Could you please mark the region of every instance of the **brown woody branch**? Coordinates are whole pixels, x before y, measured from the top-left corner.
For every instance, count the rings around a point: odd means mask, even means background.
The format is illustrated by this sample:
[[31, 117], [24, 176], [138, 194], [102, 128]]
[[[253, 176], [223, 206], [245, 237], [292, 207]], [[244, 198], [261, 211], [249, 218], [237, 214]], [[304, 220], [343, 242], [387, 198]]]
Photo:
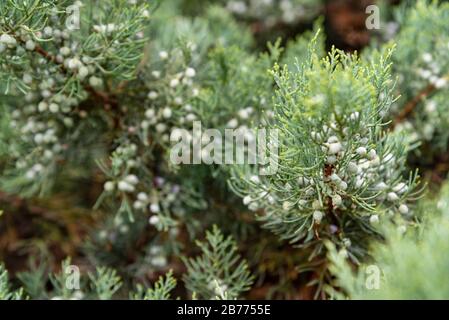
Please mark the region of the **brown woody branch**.
[[394, 129], [398, 124], [402, 122], [413, 113], [413, 112], [418, 104], [424, 99], [433, 93], [436, 89], [436, 88], [433, 84], [429, 84], [427, 87], [422, 90], [411, 100], [407, 103], [398, 115], [394, 120], [392, 124], [392, 129]]
[[[117, 109], [118, 107], [118, 102], [116, 97], [105, 92], [96, 90], [90, 85], [83, 85], [84, 89], [91, 94], [94, 98], [101, 101], [106, 109], [112, 108]], [[57, 61], [55, 56], [54, 56], [45, 50], [40, 46], [36, 44], [34, 51], [43, 57], [48, 61], [59, 65], [61, 69], [65, 74], [69, 73], [63, 64]], [[21, 39], [16, 39], [22, 43]]]
[[[115, 110], [119, 110], [119, 104], [117, 98], [114, 94], [109, 94], [103, 91], [99, 91], [95, 89], [91, 86], [86, 84], [82, 86], [93, 98], [101, 102], [105, 110], [109, 110], [113, 109]], [[62, 63], [58, 62], [55, 56], [54, 56], [45, 50], [40, 46], [36, 44], [34, 51], [43, 57], [48, 61], [59, 65], [63, 73], [68, 74], [69, 72]], [[114, 116], [113, 118], [114, 128], [118, 128], [120, 123], [120, 116]], [[121, 89], [127, 84], [125, 83], [120, 83]]]
[[52, 214], [48, 214], [51, 213], [46, 208], [38, 207], [40, 206], [31, 205], [24, 199], [20, 197], [14, 195], [8, 194], [2, 191], [0, 191], [0, 203], [7, 204], [11, 206], [16, 209], [21, 209], [33, 214], [46, 217], [47, 218], [48, 218], [55, 215]]

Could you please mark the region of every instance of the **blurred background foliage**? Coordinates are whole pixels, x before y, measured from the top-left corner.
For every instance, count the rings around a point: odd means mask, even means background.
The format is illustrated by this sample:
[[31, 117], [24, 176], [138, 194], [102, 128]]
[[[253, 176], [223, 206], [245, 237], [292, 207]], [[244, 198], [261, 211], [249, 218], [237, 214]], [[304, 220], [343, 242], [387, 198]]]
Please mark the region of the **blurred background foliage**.
[[[373, 259], [383, 272], [381, 290], [366, 291], [363, 267], [356, 272], [330, 244], [330, 258], [336, 286], [327, 290], [330, 297], [375, 298], [449, 298], [448, 288], [441, 286], [441, 279], [446, 277], [448, 262], [444, 254], [434, 253], [432, 247], [443, 253], [448, 245], [447, 201], [449, 194], [444, 182], [449, 168], [449, 155], [447, 151], [447, 93], [433, 89], [414, 101], [417, 92], [426, 88], [430, 80], [416, 72], [436, 60], [439, 65], [427, 67], [443, 78], [449, 69], [447, 56], [449, 39], [447, 23], [448, 7], [415, 7], [417, 1], [293, 0], [163, 0], [152, 14], [148, 36], [156, 40], [147, 45], [145, 55], [155, 57], [163, 50], [169, 52], [195, 43], [198, 50], [186, 59], [195, 68], [199, 82], [206, 84], [194, 106], [202, 111], [209, 127], [216, 127], [233, 119], [226, 118], [236, 110], [222, 111], [244, 101], [260, 111], [272, 96], [274, 83], [264, 75], [279, 61], [294, 71], [296, 61], [305, 61], [310, 41], [321, 28], [315, 51], [321, 57], [334, 46], [348, 52], [362, 52], [362, 59], [375, 54], [375, 48], [383, 48], [391, 41], [397, 44], [393, 59], [393, 75], [398, 79], [396, 89], [401, 96], [390, 116], [394, 128], [407, 132], [416, 148], [407, 161], [411, 169], [419, 168], [430, 190], [441, 190], [438, 195], [426, 194], [417, 210], [423, 221], [422, 226], [403, 235], [394, 227], [387, 228], [386, 243], [373, 245]], [[195, 286], [197, 276], [204, 271], [190, 262], [183, 263], [181, 255], [194, 256], [202, 252], [200, 247], [193, 245], [195, 237], [213, 243], [213, 237], [222, 237], [215, 231], [205, 236], [204, 229], [216, 224], [224, 234], [233, 236], [254, 277], [250, 279], [243, 267], [239, 274], [245, 283], [244, 288], [232, 288], [233, 296], [249, 289], [242, 297], [250, 299], [312, 299], [315, 295], [316, 287], [308, 285], [314, 276], [297, 268], [307, 253], [277, 240], [277, 236], [261, 227], [253, 215], [227, 187], [222, 168], [200, 166], [194, 170], [176, 169], [176, 179], [183, 189], [197, 192], [185, 192], [185, 201], [193, 202], [192, 220], [175, 232], [158, 233], [147, 223], [148, 217], [136, 216], [133, 224], [119, 223], [104, 206], [91, 210], [103, 192], [104, 176], [91, 160], [93, 152], [103, 158], [108, 152], [93, 140], [81, 153], [72, 155], [80, 164], [63, 171], [55, 178], [52, 197], [34, 197], [27, 199], [4, 190], [0, 190], [0, 261], [4, 262], [14, 289], [24, 278], [31, 285], [25, 290], [36, 298], [52, 298], [42, 293], [46, 287], [56, 287], [57, 281], [42, 276], [48, 272], [58, 273], [66, 256], [90, 276], [89, 281], [102, 288], [99, 297], [126, 297], [140, 283], [149, 287], [159, 279], [162, 290], [136, 289], [135, 298], [168, 297], [164, 289], [174, 289], [173, 296], [188, 297], [187, 289], [194, 289], [203, 298], [217, 293], [216, 288]], [[365, 7], [376, 3], [381, 9], [381, 30], [367, 30]], [[8, 153], [8, 131], [0, 129], [0, 154]], [[186, 279], [187, 290], [181, 282], [176, 286], [171, 276], [179, 280], [188, 268], [194, 271]], [[121, 278], [120, 282], [106, 283], [100, 279], [114, 279], [115, 275], [107, 272], [117, 272]], [[94, 271], [97, 264], [111, 267], [117, 271], [100, 270]], [[245, 90], [233, 91], [239, 81], [244, 83]], [[184, 57], [171, 65], [176, 73], [176, 64], [185, 65]], [[429, 115], [433, 104], [437, 104], [438, 114]], [[203, 209], [205, 205], [215, 215], [205, 215]], [[411, 115], [401, 113], [404, 108], [412, 108]], [[0, 126], [12, 120], [2, 116]], [[426, 53], [432, 53], [432, 61], [422, 56]], [[166, 279], [162, 278], [170, 269], [172, 273]]]

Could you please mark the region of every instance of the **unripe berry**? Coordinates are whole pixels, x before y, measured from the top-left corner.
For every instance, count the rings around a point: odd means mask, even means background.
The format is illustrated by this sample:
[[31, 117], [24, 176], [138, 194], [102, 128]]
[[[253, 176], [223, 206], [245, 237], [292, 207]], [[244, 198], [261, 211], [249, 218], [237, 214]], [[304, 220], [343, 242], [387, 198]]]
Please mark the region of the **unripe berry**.
[[104, 186], [104, 190], [108, 192], [110, 192], [114, 190], [115, 186], [114, 182], [110, 181], [106, 181], [108, 182], [105, 182]]
[[317, 210], [313, 212], [313, 218], [316, 224], [320, 224], [324, 216], [323, 212], [318, 210]]

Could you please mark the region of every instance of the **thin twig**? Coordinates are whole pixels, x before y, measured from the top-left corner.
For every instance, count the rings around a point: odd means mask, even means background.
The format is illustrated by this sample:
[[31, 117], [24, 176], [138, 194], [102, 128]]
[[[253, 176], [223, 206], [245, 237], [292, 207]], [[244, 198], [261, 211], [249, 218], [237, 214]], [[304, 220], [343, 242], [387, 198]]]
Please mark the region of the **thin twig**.
[[[118, 102], [115, 96], [102, 91], [95, 90], [92, 86], [88, 85], [83, 85], [83, 88], [88, 92], [94, 97], [102, 101], [104, 106], [108, 108], [114, 108], [114, 109], [118, 108]], [[36, 44], [34, 51], [43, 57], [48, 61], [59, 65], [61, 69], [65, 74], [69, 74], [69, 72], [64, 65], [64, 64], [57, 61], [56, 57], [48, 52], [40, 46]], [[23, 42], [20, 38], [16, 38], [19, 42]]]
[[418, 104], [424, 99], [433, 93], [436, 89], [436, 88], [433, 84], [429, 84], [427, 87], [422, 90], [411, 100], [407, 103], [398, 115], [394, 120], [392, 124], [392, 129], [393, 129], [400, 123], [410, 116], [410, 115], [415, 109]]
[[[429, 84], [423, 89], [411, 100], [407, 103], [398, 115], [393, 121], [391, 128], [394, 129], [398, 124], [402, 122], [411, 115], [417, 106], [421, 101], [429, 96], [435, 92], [438, 88], [433, 84]], [[442, 78], [446, 81], [448, 81], [449, 79], [449, 75], [447, 75]]]

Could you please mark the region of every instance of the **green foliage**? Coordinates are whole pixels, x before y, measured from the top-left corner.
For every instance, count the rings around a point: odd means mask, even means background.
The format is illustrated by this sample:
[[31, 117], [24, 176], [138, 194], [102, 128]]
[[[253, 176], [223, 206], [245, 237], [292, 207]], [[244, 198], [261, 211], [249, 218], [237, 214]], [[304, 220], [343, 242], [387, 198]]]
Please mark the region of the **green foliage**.
[[[22, 148], [13, 147], [9, 155], [11, 163], [5, 170], [1, 183], [3, 190], [18, 192], [28, 196], [50, 191], [59, 171], [58, 162], [70, 159], [73, 149], [63, 147], [67, 145], [75, 146], [85, 137], [80, 137], [80, 131], [104, 127], [109, 120], [107, 114], [86, 110], [82, 105], [91, 98], [110, 107], [114, 104], [104, 91], [117, 91], [120, 82], [135, 77], [136, 66], [141, 59], [146, 38], [144, 32], [150, 8], [145, 4], [128, 5], [128, 1], [92, 1], [87, 5], [71, 1], [37, 1], [8, 1], [3, 7], [2, 22], [0, 26], [1, 39], [0, 48], [0, 75], [2, 87], [3, 98], [8, 104], [12, 119], [7, 130], [14, 132], [10, 141], [21, 141]], [[80, 13], [79, 22], [65, 11], [69, 6]]]
[[[3, 265], [0, 265], [0, 300], [16, 299], [15, 300], [23, 299], [29, 296], [33, 299], [48, 299], [59, 300], [64, 299], [68, 300], [91, 299], [109, 300], [119, 296], [119, 290], [122, 286], [122, 280], [116, 270], [106, 267], [97, 267], [95, 273], [89, 271], [85, 279], [81, 273], [79, 275], [74, 273], [80, 271], [77, 269], [73, 269], [69, 258], [61, 263], [61, 271], [58, 273], [47, 273], [44, 265], [40, 265], [36, 272], [23, 272], [18, 275], [19, 280], [24, 284], [23, 288], [13, 291], [8, 281], [8, 274]], [[141, 284], [137, 285], [135, 292], [130, 293], [130, 298], [136, 300], [166, 300], [170, 298], [170, 293], [176, 286], [176, 281], [171, 271], [163, 277], [160, 277], [153, 287], [146, 288]], [[47, 280], [49, 280], [52, 286], [50, 290], [47, 289]], [[77, 281], [79, 281], [79, 288], [77, 288]]]
[[29, 267], [31, 271], [25, 271], [21, 272], [16, 275], [20, 281], [23, 287], [23, 289], [31, 299], [48, 299], [49, 295], [47, 294], [46, 285], [48, 281], [47, 265], [44, 263], [37, 263], [33, 256], [31, 259]]
[[210, 299], [214, 298], [221, 299], [236, 299], [242, 293], [250, 289], [253, 279], [248, 269], [248, 266], [244, 260], [240, 260], [240, 256], [237, 253], [237, 247], [235, 241], [230, 237], [225, 237], [215, 225], [211, 231], [206, 233], [206, 237], [207, 243], [198, 241], [197, 244], [202, 251], [202, 255], [195, 258], [185, 258], [184, 262], [187, 268], [187, 272], [184, 278], [187, 288], [197, 296], [203, 299]]
[[80, 285], [79, 280], [80, 280], [78, 272], [79, 272], [78, 267], [73, 268], [71, 264], [71, 258], [68, 258], [61, 262], [61, 269], [59, 273], [49, 273], [49, 279], [53, 287], [52, 295], [52, 299], [56, 300], [65, 299], [79, 299], [85, 295], [79, 290], [75, 291], [76, 287]]
[[318, 18], [315, 23], [313, 30], [306, 31], [295, 39], [289, 41], [286, 47], [284, 56], [282, 58], [281, 63], [288, 65], [289, 69], [294, 73], [297, 69], [298, 65], [300, 65], [308, 59], [309, 49], [311, 43], [314, 43], [316, 53], [318, 57], [322, 58], [326, 56], [325, 41], [326, 41], [324, 33], [323, 20], [322, 18]]
[[122, 284], [121, 280], [116, 271], [108, 268], [102, 267], [98, 267], [95, 274], [88, 274], [91, 281], [93, 288], [99, 300], [108, 300], [112, 298], [115, 292], [119, 290]]
[[3, 264], [0, 264], [0, 300], [17, 300], [22, 299], [23, 295], [23, 290], [21, 289], [14, 291], [10, 289], [10, 286], [8, 277], [8, 273]]
[[[381, 270], [378, 289], [370, 287], [370, 279], [373, 275], [366, 271], [368, 266], [363, 266], [355, 274], [342, 255], [333, 248], [330, 252], [330, 259], [333, 263], [331, 270], [337, 278], [337, 285], [344, 289], [347, 295], [353, 299], [441, 299], [449, 299], [449, 288], [446, 281], [449, 262], [447, 255], [440, 253], [448, 250], [449, 224], [448, 190], [447, 183], [438, 200], [428, 200], [422, 208], [426, 217], [425, 225], [415, 230], [409, 230], [404, 235], [404, 230], [395, 226], [389, 226], [385, 232], [386, 240], [385, 244], [376, 244], [372, 249], [374, 260], [372, 265]], [[337, 297], [344, 298], [344, 296], [331, 290]]]
[[[447, 159], [448, 126], [447, 113], [448, 42], [448, 4], [435, 1], [406, 1], [398, 8], [382, 3], [388, 9], [375, 45], [360, 56], [333, 48], [327, 53], [326, 42], [335, 41], [319, 17], [324, 1], [300, 0], [184, 1], [96, 0], [92, 1], [3, 0], [0, 11], [0, 199], [8, 219], [0, 222], [0, 244], [32, 255], [45, 245], [42, 256], [32, 259], [28, 271], [11, 270], [11, 282], [4, 267], [0, 267], [0, 299], [107, 299], [126, 298], [147, 300], [180, 298], [225, 299], [250, 298], [262, 292], [265, 296], [300, 297], [357, 297], [446, 297], [446, 288], [429, 292], [442, 279], [446, 261], [429, 252], [431, 244], [446, 250], [447, 223], [442, 217], [433, 221], [422, 209], [437, 212], [446, 206], [443, 195], [438, 209], [433, 201], [417, 201], [423, 188], [416, 168], [426, 166], [442, 177], [448, 165], [434, 162]], [[250, 142], [262, 140], [254, 132], [268, 130], [268, 154], [277, 163], [272, 173], [264, 165], [186, 164], [171, 161], [174, 141], [189, 149], [193, 142], [204, 148], [191, 150], [190, 156], [203, 156], [212, 141], [208, 135], [198, 136], [192, 130], [197, 120], [204, 129], [233, 130], [246, 139], [244, 150], [248, 156]], [[384, 272], [383, 289], [367, 293], [365, 269], [372, 262]], [[78, 269], [68, 258], [56, 266], [52, 263], [71, 253], [82, 268]], [[52, 228], [75, 239], [55, 238]], [[406, 284], [407, 270], [414, 268], [413, 280]], [[430, 272], [435, 276], [425, 285], [424, 276]], [[22, 282], [23, 289], [15, 290], [11, 284]], [[177, 286], [176, 279], [183, 278], [186, 286]], [[255, 279], [260, 290], [250, 291]], [[188, 269], [184, 274], [180, 256]], [[205, 240], [197, 241], [206, 231]]]
[[171, 291], [176, 287], [177, 282], [175, 278], [173, 278], [172, 271], [170, 271], [164, 276], [166, 277], [161, 276], [157, 282], [155, 283], [153, 288], [147, 288], [145, 289], [142, 285], [138, 285], [136, 289], [136, 293], [131, 295], [131, 299], [140, 300], [170, 300]]
[[447, 149], [448, 133], [449, 124], [445, 115], [447, 111], [447, 89], [449, 77], [448, 49], [449, 41], [449, 31], [447, 23], [449, 16], [449, 3], [440, 4], [436, 1], [417, 1], [416, 4], [402, 11], [402, 18], [399, 32], [393, 41], [397, 44], [397, 49], [393, 57], [393, 72], [398, 81], [397, 89], [401, 97], [392, 108], [392, 116], [398, 118], [396, 129], [406, 131], [417, 141], [423, 145], [421, 162], [425, 163], [426, 157], [443, 152]]
[[339, 247], [343, 247], [353, 262], [357, 263], [367, 257], [367, 240], [379, 237], [378, 224], [391, 219], [398, 220], [404, 225], [414, 224], [414, 218], [408, 204], [416, 198], [417, 175], [412, 173], [404, 177], [402, 172], [409, 147], [404, 139], [398, 135], [388, 134], [383, 128], [383, 116], [394, 100], [389, 72], [391, 51], [368, 64], [364, 64], [356, 57], [334, 49], [325, 59], [320, 60], [312, 47], [309, 60], [303, 63], [295, 73], [286, 68], [275, 67], [273, 74], [277, 87], [275, 102], [275, 119], [269, 126], [279, 130], [278, 171], [271, 175], [261, 176], [251, 167], [237, 168], [231, 181], [234, 191], [243, 197], [243, 201], [251, 210], [259, 212], [258, 217], [268, 228], [284, 239], [296, 244], [305, 250], [309, 250], [309, 257], [302, 267], [308, 270], [325, 256], [323, 240], [327, 239]]

